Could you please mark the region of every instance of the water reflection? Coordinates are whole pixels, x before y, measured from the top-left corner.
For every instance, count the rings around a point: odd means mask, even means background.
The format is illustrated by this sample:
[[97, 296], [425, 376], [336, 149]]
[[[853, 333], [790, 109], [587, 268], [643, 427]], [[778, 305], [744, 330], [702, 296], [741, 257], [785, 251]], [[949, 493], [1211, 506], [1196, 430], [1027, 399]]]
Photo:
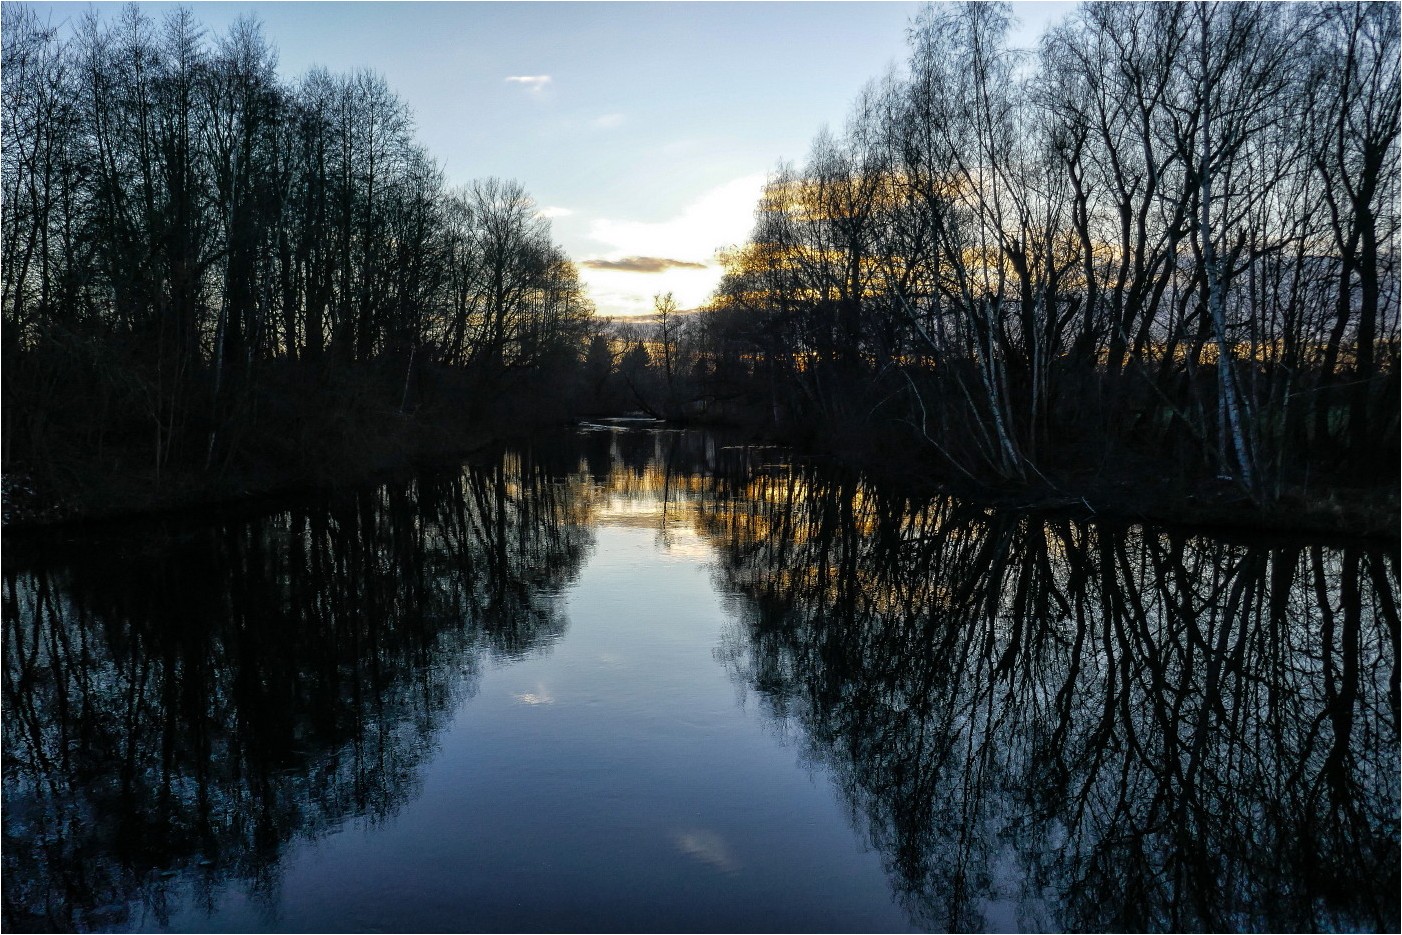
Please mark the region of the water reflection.
[[4, 927], [78, 930], [163, 926], [182, 902], [212, 905], [218, 888], [237, 880], [257, 898], [276, 899], [278, 857], [292, 839], [316, 837], [353, 817], [380, 821], [416, 794], [417, 773], [448, 716], [474, 689], [483, 660], [525, 654], [559, 636], [565, 624], [556, 599], [590, 548], [586, 497], [534, 463], [510, 456], [495, 465], [394, 485], [253, 521], [180, 531], [153, 525], [142, 532], [64, 548], [64, 558], [6, 570], [4, 610]]
[[1363, 547], [1261, 547], [1192, 536], [987, 513], [949, 499], [908, 500], [853, 480], [796, 469], [754, 479], [746, 497], [704, 518], [709, 535], [725, 545], [721, 578], [746, 598], [723, 658], [835, 780], [886, 863], [900, 898], [918, 924], [933, 930], [1398, 930], [1398, 670], [1397, 555]]
[[[733, 621], [714, 655], [816, 773], [839, 790], [857, 831], [882, 857], [897, 898], [917, 926], [931, 930], [1398, 929], [1398, 554], [1370, 546], [1250, 545], [1200, 536], [995, 514], [951, 499], [905, 497], [841, 473], [785, 463], [775, 450], [730, 447], [698, 432], [593, 432], [475, 466], [223, 525], [151, 525], [56, 549], [8, 547], [4, 580], [4, 924], [9, 930], [163, 928], [184, 906], [214, 908], [231, 888], [275, 906], [288, 847], [354, 822], [381, 823], [414, 797], [444, 727], [490, 665], [548, 650], [567, 630], [562, 597], [606, 524], [655, 530], [656, 560], [707, 555]], [[757, 865], [738, 828], [696, 821], [675, 825], [666, 847], [742, 888]], [[550, 683], [523, 680], [511, 690], [513, 710], [560, 711]], [[659, 790], [653, 809], [686, 813]], [[767, 860], [786, 861], [785, 841], [775, 839]], [[595, 922], [633, 918], [622, 905]], [[636, 673], [665, 662], [639, 658]]]

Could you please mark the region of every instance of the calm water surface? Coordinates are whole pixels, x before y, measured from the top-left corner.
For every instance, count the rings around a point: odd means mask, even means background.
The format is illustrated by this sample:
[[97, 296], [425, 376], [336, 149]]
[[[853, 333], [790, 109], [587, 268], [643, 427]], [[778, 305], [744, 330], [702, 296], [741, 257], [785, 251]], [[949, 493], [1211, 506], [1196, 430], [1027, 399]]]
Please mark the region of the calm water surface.
[[506, 452], [497, 460], [238, 519], [136, 524], [67, 541], [8, 541], [4, 558], [4, 925], [7, 930], [567, 931], [1398, 930], [1398, 554], [1375, 545], [1249, 544], [1172, 532], [1003, 515], [945, 498], [910, 498], [847, 475], [787, 462], [777, 450], [728, 447], [701, 433], [605, 430]]

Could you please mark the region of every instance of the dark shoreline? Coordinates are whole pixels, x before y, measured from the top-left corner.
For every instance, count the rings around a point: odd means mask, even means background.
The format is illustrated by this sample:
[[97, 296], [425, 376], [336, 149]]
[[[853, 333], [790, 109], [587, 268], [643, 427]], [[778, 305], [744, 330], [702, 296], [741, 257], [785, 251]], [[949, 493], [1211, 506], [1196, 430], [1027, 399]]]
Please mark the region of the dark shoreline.
[[[1314, 544], [1363, 540], [1395, 545], [1399, 540], [1398, 490], [1338, 490], [1314, 499], [1257, 507], [1223, 483], [1174, 490], [1161, 478], [1116, 478], [1113, 482], [1009, 485], [979, 484], [935, 475], [927, 463], [908, 457], [892, 460], [850, 450], [821, 450], [815, 445], [730, 425], [703, 425], [684, 421], [664, 423], [668, 428], [733, 431], [748, 444], [781, 445], [801, 458], [836, 469], [852, 471], [913, 496], [953, 496], [975, 507], [1048, 518], [1063, 518], [1113, 525], [1146, 525], [1239, 541], [1302, 542]], [[501, 426], [469, 428], [455, 433], [451, 443], [376, 452], [357, 465], [340, 464], [315, 476], [297, 469], [263, 470], [255, 477], [218, 479], [201, 484], [198, 478], [184, 477], [156, 491], [132, 487], [140, 478], [115, 478], [108, 491], [126, 489], [132, 496], [107, 499], [101, 505], [63, 513], [41, 510], [12, 517], [12, 504], [6, 503], [5, 535], [40, 539], [134, 522], [188, 517], [195, 522], [257, 513], [282, 502], [366, 488], [429, 470], [460, 464], [501, 447], [578, 429], [580, 419], [564, 423], [545, 420], [506, 431]]]
[[987, 508], [1030, 515], [1068, 518], [1120, 525], [1148, 525], [1235, 540], [1305, 541], [1311, 544], [1363, 540], [1395, 545], [1402, 541], [1402, 519], [1398, 486], [1371, 488], [1339, 486], [1321, 487], [1307, 494], [1293, 493], [1272, 504], [1256, 505], [1233, 483], [1222, 480], [1197, 481], [1159, 476], [1143, 465], [1110, 472], [1046, 472], [1042, 480], [1019, 483], [975, 482], [944, 470], [906, 441], [884, 449], [875, 437], [828, 444], [811, 430], [755, 431], [748, 432], [756, 441], [783, 445], [813, 461], [857, 472], [873, 480], [919, 496], [948, 495]]
[[1395, 544], [1402, 540], [1397, 490], [1334, 489], [1317, 496], [1257, 506], [1228, 483], [1218, 482], [1191, 485], [1154, 476], [1121, 475], [1111, 480], [1007, 484], [975, 484], [964, 479], [941, 477], [922, 469], [896, 469], [878, 459], [805, 450], [807, 457], [856, 469], [870, 477], [923, 495], [944, 494], [997, 510], [1038, 516], [1063, 517], [1116, 525], [1145, 525], [1207, 534], [1217, 538], [1252, 540], [1307, 540], [1310, 544], [1364, 540]]
[[5, 535], [38, 538], [80, 531], [93, 531], [138, 522], [186, 519], [196, 522], [261, 514], [285, 502], [302, 502], [309, 498], [368, 488], [414, 475], [424, 470], [463, 463], [504, 443], [490, 440], [477, 446], [426, 453], [391, 464], [384, 463], [330, 480], [320, 480], [289, 472], [280, 480], [236, 489], [224, 483], [154, 495], [147, 501], [115, 503], [106, 509], [55, 517], [24, 518], [7, 522], [3, 527]]
[[414, 421], [411, 417], [389, 438], [380, 436], [360, 450], [358, 459], [328, 458], [311, 467], [305, 464], [264, 465], [214, 478], [190, 472], [178, 472], [165, 484], [155, 487], [149, 474], [113, 475], [78, 492], [68, 504], [12, 502], [10, 483], [5, 483], [4, 534], [35, 535], [184, 515], [238, 515], [258, 505], [369, 487], [436, 467], [459, 464], [482, 452], [550, 430], [549, 420], [525, 421], [513, 431], [498, 425], [468, 424], [449, 426], [440, 420]]

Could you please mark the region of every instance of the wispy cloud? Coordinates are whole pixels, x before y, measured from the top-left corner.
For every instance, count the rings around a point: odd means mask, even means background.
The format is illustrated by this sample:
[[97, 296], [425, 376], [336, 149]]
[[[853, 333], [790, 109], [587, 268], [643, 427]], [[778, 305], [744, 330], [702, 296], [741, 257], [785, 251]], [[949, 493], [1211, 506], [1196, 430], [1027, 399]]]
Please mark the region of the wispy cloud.
[[671, 269], [708, 269], [707, 265], [703, 263], [660, 257], [638, 256], [629, 256], [615, 260], [595, 259], [580, 261], [579, 266], [591, 269], [643, 273], [659, 273]]
[[624, 123], [625, 119], [624, 115], [620, 113], [609, 113], [597, 117], [590, 121], [591, 125], [596, 128], [605, 129], [614, 128], [619, 126]]
[[548, 219], [573, 215], [574, 211], [571, 209], [555, 206], [548, 206], [541, 209], [537, 212], [537, 217]]
[[672, 840], [680, 852], [707, 864], [724, 873], [734, 873], [740, 868], [740, 864], [734, 856], [723, 837], [713, 831], [702, 829], [675, 832]]
[[508, 83], [521, 84], [531, 96], [541, 96], [553, 79], [548, 75], [525, 75], [523, 76], [509, 76], [504, 79]]

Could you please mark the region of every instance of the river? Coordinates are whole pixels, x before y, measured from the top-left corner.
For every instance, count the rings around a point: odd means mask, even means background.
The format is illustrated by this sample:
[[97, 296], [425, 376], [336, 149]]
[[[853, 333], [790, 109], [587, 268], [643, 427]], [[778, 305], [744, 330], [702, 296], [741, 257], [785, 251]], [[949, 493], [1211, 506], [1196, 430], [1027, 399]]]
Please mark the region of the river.
[[134, 522], [5, 543], [3, 919], [7, 931], [880, 931], [1399, 930], [1398, 551], [1384, 544], [1230, 540], [1186, 532], [1002, 513], [946, 497], [912, 497], [851, 475], [697, 432], [597, 428], [378, 487], [309, 496], [236, 514]]

